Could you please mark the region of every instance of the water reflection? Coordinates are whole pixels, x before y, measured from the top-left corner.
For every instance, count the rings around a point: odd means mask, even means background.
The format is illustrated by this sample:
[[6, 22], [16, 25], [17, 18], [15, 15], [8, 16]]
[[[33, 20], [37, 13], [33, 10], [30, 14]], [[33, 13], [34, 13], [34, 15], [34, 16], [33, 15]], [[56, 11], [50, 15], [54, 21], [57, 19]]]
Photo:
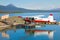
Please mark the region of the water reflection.
[[2, 37], [9, 38], [9, 34], [5, 33], [7, 32], [2, 32]]
[[[33, 36], [33, 37], [36, 37], [41, 35], [47, 35], [49, 37], [49, 39], [53, 39], [53, 35], [54, 35], [54, 30], [40, 30], [40, 29], [36, 29], [34, 27], [28, 27], [28, 26], [25, 26], [26, 27], [18, 25], [17, 26], [11, 27], [9, 29], [7, 28], [7, 29], [5, 29], [0, 32], [2, 33], [2, 37], [4, 37], [4, 38], [9, 38], [10, 39], [11, 36], [7, 33], [8, 30], [10, 30], [10, 31], [13, 30], [14, 32], [13, 34], [12, 37], [15, 33], [16, 35], [20, 35], [18, 38], [20, 37], [20, 40], [23, 40], [26, 39], [27, 37]], [[21, 29], [25, 29], [23, 31], [26, 31], [24, 32], [25, 36], [20, 36], [23, 35], [21, 32], [22, 32]], [[15, 40], [17, 40], [16, 38]], [[19, 34], [18, 33], [19, 32]], [[19, 31], [18, 30], [19, 30]], [[18, 32], [17, 32], [18, 31]]]
[[42, 35], [49, 35], [47, 36], [51, 39], [53, 39], [54, 31], [50, 30], [26, 30], [24, 31], [28, 34], [26, 35], [34, 35], [34, 37]]

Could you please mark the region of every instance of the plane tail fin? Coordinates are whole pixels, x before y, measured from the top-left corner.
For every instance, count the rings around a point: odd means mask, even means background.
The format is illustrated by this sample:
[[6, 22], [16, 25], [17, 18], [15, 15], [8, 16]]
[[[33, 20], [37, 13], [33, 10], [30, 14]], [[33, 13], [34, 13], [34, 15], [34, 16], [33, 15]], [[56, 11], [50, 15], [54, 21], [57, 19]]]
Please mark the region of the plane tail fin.
[[53, 15], [54, 14], [50, 14], [48, 17], [48, 18], [50, 21], [51, 22], [55, 22]]

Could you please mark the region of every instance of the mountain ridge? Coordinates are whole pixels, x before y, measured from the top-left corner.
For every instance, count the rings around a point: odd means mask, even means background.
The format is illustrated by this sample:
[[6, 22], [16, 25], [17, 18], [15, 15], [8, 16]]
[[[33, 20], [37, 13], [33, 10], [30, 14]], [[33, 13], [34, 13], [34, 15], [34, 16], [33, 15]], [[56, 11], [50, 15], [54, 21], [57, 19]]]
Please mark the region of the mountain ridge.
[[[50, 10], [34, 10], [22, 8], [19, 8], [11, 4], [10, 4], [6, 6], [0, 5], [0, 12], [55, 12], [59, 11], [60, 13], [60, 8], [58, 8]], [[59, 10], [58, 11], [58, 9], [59, 9]]]

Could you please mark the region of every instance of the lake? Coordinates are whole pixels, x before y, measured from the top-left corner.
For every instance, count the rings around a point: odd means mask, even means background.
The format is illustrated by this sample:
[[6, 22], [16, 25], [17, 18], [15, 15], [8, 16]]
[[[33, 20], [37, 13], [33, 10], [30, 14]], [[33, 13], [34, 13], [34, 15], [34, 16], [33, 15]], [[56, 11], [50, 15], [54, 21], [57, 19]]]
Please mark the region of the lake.
[[[48, 35], [41, 35], [37, 36], [31, 35], [27, 35], [27, 32], [26, 34], [25, 29], [16, 28], [16, 30], [11, 29], [6, 31], [0, 32], [0, 40], [52, 40], [50, 39], [49, 39]], [[12, 16], [29, 16], [42, 15], [46, 15], [42, 17], [48, 17], [50, 15], [48, 14], [53, 14], [53, 15], [57, 22], [59, 22], [60, 20], [60, 12], [44, 12], [46, 13], [43, 12], [41, 13], [14, 13], [16, 14], [13, 13], [9, 14], [10, 18]], [[60, 40], [60, 25], [45, 25], [45, 26], [38, 29], [43, 30], [51, 30], [55, 31], [53, 36], [53, 40]], [[2, 33], [4, 32], [6, 32], [4, 33], [10, 37], [4, 37], [3, 38]], [[0, 16], [4, 15], [6, 14], [0, 14]]]

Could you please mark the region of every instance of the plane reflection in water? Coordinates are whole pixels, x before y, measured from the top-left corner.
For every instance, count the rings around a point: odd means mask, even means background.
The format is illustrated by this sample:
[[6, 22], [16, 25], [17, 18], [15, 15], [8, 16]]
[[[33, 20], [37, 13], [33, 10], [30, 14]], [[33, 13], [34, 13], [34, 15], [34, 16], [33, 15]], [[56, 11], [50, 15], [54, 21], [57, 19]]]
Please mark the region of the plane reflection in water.
[[[28, 28], [29, 29], [23, 28], [19, 27], [21, 26], [16, 26], [14, 27], [13, 27], [9, 29], [4, 29], [2, 33], [2, 37], [9, 38], [11, 38], [8, 36], [10, 35], [6, 33], [7, 31], [12, 29], [16, 32], [17, 29], [25, 29], [25, 33], [28, 35], [33, 35], [34, 37], [42, 35], [48, 35], [49, 39], [53, 39], [54, 31], [52, 30], [41, 30], [37, 29], [33, 28], [35, 29], [31, 28], [30, 29]], [[17, 33], [17, 35], [18, 35], [18, 34]]]
[[33, 34], [34, 36], [34, 37], [42, 35], [48, 35], [48, 37], [52, 40], [53, 40], [54, 31], [50, 30], [26, 30], [24, 31], [28, 34], [26, 35], [30, 35]]

